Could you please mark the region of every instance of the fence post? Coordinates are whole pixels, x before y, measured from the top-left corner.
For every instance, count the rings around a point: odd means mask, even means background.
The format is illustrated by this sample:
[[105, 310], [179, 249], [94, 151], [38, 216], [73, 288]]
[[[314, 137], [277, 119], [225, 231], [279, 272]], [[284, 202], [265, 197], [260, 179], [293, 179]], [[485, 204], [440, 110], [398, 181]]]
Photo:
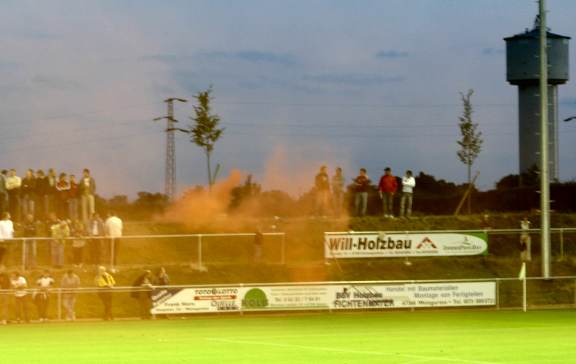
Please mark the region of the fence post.
[[197, 245], [198, 253], [197, 261], [198, 269], [201, 270], [202, 270], [202, 264], [203, 266], [202, 259], [202, 234], [198, 234], [198, 247]]
[[563, 261], [564, 259], [564, 239], [563, 228], [560, 228], [560, 260]]
[[58, 320], [62, 320], [62, 290], [63, 289], [59, 288], [57, 290], [57, 307], [58, 305], [57, 312]]
[[286, 253], [286, 247], [285, 240], [286, 242], [286, 237], [285, 233], [282, 234], [281, 245], [281, 264], [284, 265], [286, 264], [286, 257], [285, 259]]
[[500, 310], [500, 281], [498, 278], [496, 281], [496, 309], [499, 310]]
[[115, 251], [115, 238], [110, 238], [110, 266], [113, 271], [115, 267], [114, 265], [115, 257], [114, 249]]
[[23, 272], [26, 268], [27, 249], [26, 243], [26, 240], [25, 238], [21, 240], [22, 242], [21, 246], [22, 248], [22, 270]]

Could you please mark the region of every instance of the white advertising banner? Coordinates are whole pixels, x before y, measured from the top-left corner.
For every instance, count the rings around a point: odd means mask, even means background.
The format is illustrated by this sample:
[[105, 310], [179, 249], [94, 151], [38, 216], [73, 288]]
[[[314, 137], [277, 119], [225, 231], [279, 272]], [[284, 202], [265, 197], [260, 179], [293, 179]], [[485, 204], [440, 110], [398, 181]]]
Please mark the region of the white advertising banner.
[[331, 309], [360, 309], [383, 308], [413, 308], [436, 307], [459, 307], [496, 305], [496, 287], [495, 282], [470, 282], [468, 283], [432, 283], [385, 285], [354, 285], [332, 286], [330, 299]]
[[204, 313], [228, 311], [237, 311], [240, 309], [239, 304], [239, 287], [215, 287], [213, 288], [185, 288], [181, 289], [163, 288], [159, 288], [154, 290], [152, 295], [153, 307], [151, 311], [152, 314], [174, 314], [197, 313]]
[[326, 310], [330, 309], [341, 310], [395, 308], [441, 307], [459, 307], [496, 305], [496, 282], [467, 282], [461, 283], [359, 284], [267, 286], [196, 288], [168, 289], [160, 288], [153, 291], [153, 314], [172, 314], [205, 313], [244, 311], [301, 310]]
[[329, 259], [350, 258], [402, 257], [458, 256], [463, 256], [487, 254], [488, 244], [487, 234], [483, 232], [476, 233], [420, 233], [416, 234], [406, 233], [325, 233], [325, 258]]

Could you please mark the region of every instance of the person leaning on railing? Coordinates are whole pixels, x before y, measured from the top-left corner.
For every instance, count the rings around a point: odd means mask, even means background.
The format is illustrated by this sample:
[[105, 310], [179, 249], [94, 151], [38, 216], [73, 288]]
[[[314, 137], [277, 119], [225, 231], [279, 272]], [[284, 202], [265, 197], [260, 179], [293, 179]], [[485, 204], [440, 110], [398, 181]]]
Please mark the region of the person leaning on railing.
[[99, 266], [97, 274], [95, 278], [95, 282], [96, 286], [100, 289], [98, 294], [102, 302], [104, 307], [103, 320], [113, 320], [112, 309], [112, 289], [116, 283], [114, 278], [111, 274], [107, 272], [105, 266]]

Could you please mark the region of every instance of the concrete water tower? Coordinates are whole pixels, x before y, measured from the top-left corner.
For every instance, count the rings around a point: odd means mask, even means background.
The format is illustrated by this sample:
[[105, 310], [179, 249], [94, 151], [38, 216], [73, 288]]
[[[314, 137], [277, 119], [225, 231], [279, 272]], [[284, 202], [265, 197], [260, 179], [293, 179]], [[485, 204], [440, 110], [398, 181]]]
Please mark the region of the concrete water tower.
[[[510, 84], [518, 86], [519, 104], [519, 174], [523, 173], [534, 167], [540, 167], [540, 103], [539, 80], [539, 21], [537, 17], [533, 29], [504, 39], [506, 43], [507, 69], [507, 80]], [[570, 37], [555, 34], [547, 31], [548, 82], [548, 91], [549, 159], [550, 180], [554, 181], [559, 178], [558, 161], [558, 85], [566, 83], [569, 78], [569, 55], [568, 46]]]

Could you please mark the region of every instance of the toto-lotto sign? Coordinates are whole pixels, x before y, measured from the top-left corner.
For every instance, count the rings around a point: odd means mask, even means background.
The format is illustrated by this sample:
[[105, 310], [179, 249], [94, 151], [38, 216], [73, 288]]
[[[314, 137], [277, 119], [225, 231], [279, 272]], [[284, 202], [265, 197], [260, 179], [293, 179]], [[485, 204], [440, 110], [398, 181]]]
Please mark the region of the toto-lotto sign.
[[471, 233], [419, 233], [413, 234], [409, 233], [359, 232], [351, 233], [325, 233], [325, 258], [365, 258], [384, 257], [465, 256], [487, 254], [488, 242], [487, 234], [483, 232]]

